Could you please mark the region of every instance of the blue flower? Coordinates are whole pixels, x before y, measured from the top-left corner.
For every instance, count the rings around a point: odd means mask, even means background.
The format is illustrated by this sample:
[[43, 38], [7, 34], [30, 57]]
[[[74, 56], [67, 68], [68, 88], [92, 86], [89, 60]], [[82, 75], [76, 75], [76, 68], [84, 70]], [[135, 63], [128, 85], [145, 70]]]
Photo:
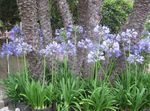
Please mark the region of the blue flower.
[[97, 51], [95, 50], [96, 51], [91, 51], [88, 53], [87, 60], [88, 63], [96, 63], [94, 62], [105, 60], [105, 57], [103, 52], [98, 50]]
[[130, 54], [128, 58], [127, 59], [128, 62], [131, 63], [137, 63], [135, 62], [142, 64], [144, 60], [144, 57], [139, 55]]
[[9, 38], [12, 40], [14, 40], [16, 37], [17, 36], [21, 34], [21, 30], [19, 26], [14, 26], [9, 32]]
[[73, 56], [77, 55], [76, 54], [76, 46], [70, 41], [66, 42], [68, 43], [62, 43], [61, 45], [62, 49], [62, 53], [61, 54], [65, 56], [70, 56], [68, 55]]
[[15, 48], [15, 52], [14, 50], [15, 55], [20, 56], [25, 54], [26, 55], [28, 53], [32, 52], [33, 48], [32, 50], [32, 46], [24, 42], [20, 43], [18, 43]]
[[15, 46], [13, 43], [14, 42], [9, 42], [8, 44], [4, 43], [1, 50], [1, 57], [3, 57], [7, 55], [13, 55], [14, 54], [14, 50]]
[[82, 40], [78, 42], [77, 46], [80, 48], [89, 49], [93, 49], [94, 47], [94, 46], [93, 42], [89, 39], [86, 38], [85, 41], [83, 38]]

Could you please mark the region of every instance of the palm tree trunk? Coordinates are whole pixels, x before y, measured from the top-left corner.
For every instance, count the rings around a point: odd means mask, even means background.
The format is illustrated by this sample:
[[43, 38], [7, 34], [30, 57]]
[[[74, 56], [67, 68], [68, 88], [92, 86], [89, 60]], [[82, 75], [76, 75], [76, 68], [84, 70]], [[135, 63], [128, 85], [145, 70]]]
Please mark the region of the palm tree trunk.
[[69, 6], [66, 0], [56, 0], [58, 8], [59, 8], [60, 13], [62, 17], [64, 26], [66, 27], [70, 25], [73, 25], [73, 20], [72, 15], [70, 11]]
[[[37, 21], [37, 17], [36, 13], [37, 15], [36, 4], [36, 0], [18, 0], [18, 5], [20, 13], [20, 15], [22, 23], [22, 28], [26, 38], [26, 41], [33, 46], [34, 49], [38, 49], [38, 41], [37, 34], [36, 32], [38, 28]], [[33, 51], [27, 55], [27, 57], [29, 64], [29, 69], [32, 75], [37, 79], [41, 76], [42, 69], [42, 65], [41, 61], [37, 55], [35, 51]]]
[[147, 19], [148, 14], [150, 10], [150, 0], [135, 0], [133, 10], [131, 14], [128, 19], [128, 20], [124, 26], [122, 27], [122, 31], [125, 31], [127, 29], [135, 29], [138, 33], [140, 38], [141, 33], [143, 32], [145, 23]]
[[[79, 0], [78, 8], [79, 16], [79, 24], [84, 27], [87, 31], [88, 38], [89, 38], [94, 41], [92, 42], [97, 42], [97, 40], [94, 36], [94, 34], [93, 29], [98, 25], [99, 25], [101, 18], [100, 11], [101, 11], [100, 9], [102, 5], [102, 0]], [[78, 48], [77, 51], [77, 60], [78, 72], [83, 73], [81, 74], [85, 77], [89, 77], [91, 73], [89, 64], [87, 62], [86, 58], [87, 54], [85, 50]], [[83, 35], [82, 33], [79, 38], [78, 39], [78, 40], [82, 39]]]
[[100, 10], [100, 9], [102, 5], [102, 0], [79, 0], [78, 8], [79, 16], [79, 24], [85, 27], [87, 30], [91, 31], [98, 25], [99, 25], [101, 19]]
[[38, 11], [38, 15], [40, 27], [43, 33], [44, 39], [44, 45], [46, 45], [52, 41], [52, 31], [50, 17], [50, 11], [49, 0], [37, 0]]
[[[52, 40], [52, 30], [50, 18], [50, 5], [49, 0], [37, 0], [38, 12], [39, 26], [42, 31], [43, 35], [43, 38], [40, 38], [44, 41], [40, 41], [45, 45], [43, 47], [45, 48]], [[51, 70], [52, 62], [52, 57], [48, 57], [47, 56], [46, 61], [48, 65], [49, 70]]]
[[[138, 39], [140, 39], [140, 37], [144, 29], [144, 26], [147, 19], [148, 14], [150, 10], [150, 0], [135, 0], [133, 10], [130, 16], [129, 16], [128, 20], [125, 25], [124, 24], [121, 31], [126, 31], [128, 29], [135, 29], [136, 32], [138, 32]], [[116, 67], [113, 73], [110, 78], [112, 82], [115, 80], [116, 76], [118, 76], [118, 74], [122, 74], [121, 73], [125, 68], [125, 58], [126, 57], [122, 56], [118, 58], [116, 65]]]

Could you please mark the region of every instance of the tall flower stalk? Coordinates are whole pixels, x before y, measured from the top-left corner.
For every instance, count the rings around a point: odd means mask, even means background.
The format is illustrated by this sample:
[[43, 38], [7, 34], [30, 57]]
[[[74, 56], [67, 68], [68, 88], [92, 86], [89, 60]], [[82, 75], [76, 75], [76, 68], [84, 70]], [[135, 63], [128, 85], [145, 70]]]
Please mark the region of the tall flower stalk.
[[28, 69], [27, 65], [26, 54], [23, 54], [24, 66], [24, 70], [26, 75], [28, 75]]
[[45, 84], [46, 74], [46, 58], [47, 57], [43, 56], [43, 69], [44, 67], [43, 74], [43, 86]]
[[[10, 73], [10, 58], [8, 53], [7, 55], [7, 71], [9, 75]], [[8, 44], [8, 37], [6, 40], [6, 44]]]

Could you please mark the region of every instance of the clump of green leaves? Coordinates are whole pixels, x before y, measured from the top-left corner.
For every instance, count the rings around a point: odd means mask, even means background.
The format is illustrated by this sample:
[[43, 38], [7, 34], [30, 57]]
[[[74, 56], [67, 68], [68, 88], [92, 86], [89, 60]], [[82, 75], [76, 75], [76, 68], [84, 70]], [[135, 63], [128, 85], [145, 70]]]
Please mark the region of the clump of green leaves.
[[100, 82], [96, 85], [98, 86], [96, 88], [94, 84], [94, 88], [92, 84], [94, 83], [91, 81], [88, 81], [93, 83], [89, 83], [90, 87], [89, 85], [87, 90], [86, 88], [85, 91], [83, 95], [81, 97], [81, 101], [80, 103], [85, 111], [99, 111], [110, 110], [115, 111], [116, 109], [115, 104], [116, 100], [115, 102], [115, 97], [111, 91], [113, 90], [108, 86], [110, 85], [104, 82]]
[[74, 77], [72, 76], [73, 77], [68, 77], [68, 79], [64, 78], [61, 79], [59, 83], [59, 89], [60, 97], [59, 95], [60, 99], [59, 97], [60, 102], [58, 102], [57, 109], [58, 111], [62, 111], [62, 110], [66, 111], [70, 111], [72, 109], [76, 110], [74, 111], [78, 110], [80, 111], [81, 109], [79, 102], [79, 97], [82, 93], [83, 90], [82, 83], [79, 78]]
[[144, 79], [146, 75], [145, 71], [139, 69], [137, 65], [133, 66], [128, 65], [124, 73], [121, 76], [116, 82], [114, 93], [115, 93], [117, 102], [117, 107], [119, 107], [119, 109], [126, 110], [139, 111], [143, 109], [145, 109], [144, 108], [148, 102], [148, 99], [147, 99], [149, 92], [147, 88], [146, 89], [145, 81]]
[[53, 86], [52, 84], [47, 85], [41, 84], [41, 82], [33, 80], [32, 81], [25, 84], [25, 92], [21, 94], [24, 98], [25, 97], [27, 104], [31, 106], [34, 110], [35, 109], [39, 110], [44, 109], [51, 106], [54, 98], [53, 99], [54, 95]]
[[2, 83], [4, 86], [5, 92], [7, 96], [11, 101], [15, 102], [15, 103], [24, 101], [24, 98], [19, 94], [24, 93], [25, 89], [24, 91], [24, 85], [31, 79], [27, 76], [29, 75], [23, 74], [18, 73], [16, 74], [11, 74], [7, 76], [9, 77], [2, 82]]

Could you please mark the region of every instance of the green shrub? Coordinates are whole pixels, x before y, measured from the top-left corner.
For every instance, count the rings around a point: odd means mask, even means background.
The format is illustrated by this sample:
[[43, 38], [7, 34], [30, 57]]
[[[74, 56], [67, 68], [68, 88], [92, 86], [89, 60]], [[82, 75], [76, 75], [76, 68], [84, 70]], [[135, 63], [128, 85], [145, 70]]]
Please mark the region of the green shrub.
[[128, 16], [132, 10], [132, 2], [128, 0], [104, 0], [103, 6], [102, 9], [102, 19], [101, 24], [109, 27], [112, 33], [118, 33], [116, 32], [120, 31], [121, 27], [126, 21], [128, 17]]

